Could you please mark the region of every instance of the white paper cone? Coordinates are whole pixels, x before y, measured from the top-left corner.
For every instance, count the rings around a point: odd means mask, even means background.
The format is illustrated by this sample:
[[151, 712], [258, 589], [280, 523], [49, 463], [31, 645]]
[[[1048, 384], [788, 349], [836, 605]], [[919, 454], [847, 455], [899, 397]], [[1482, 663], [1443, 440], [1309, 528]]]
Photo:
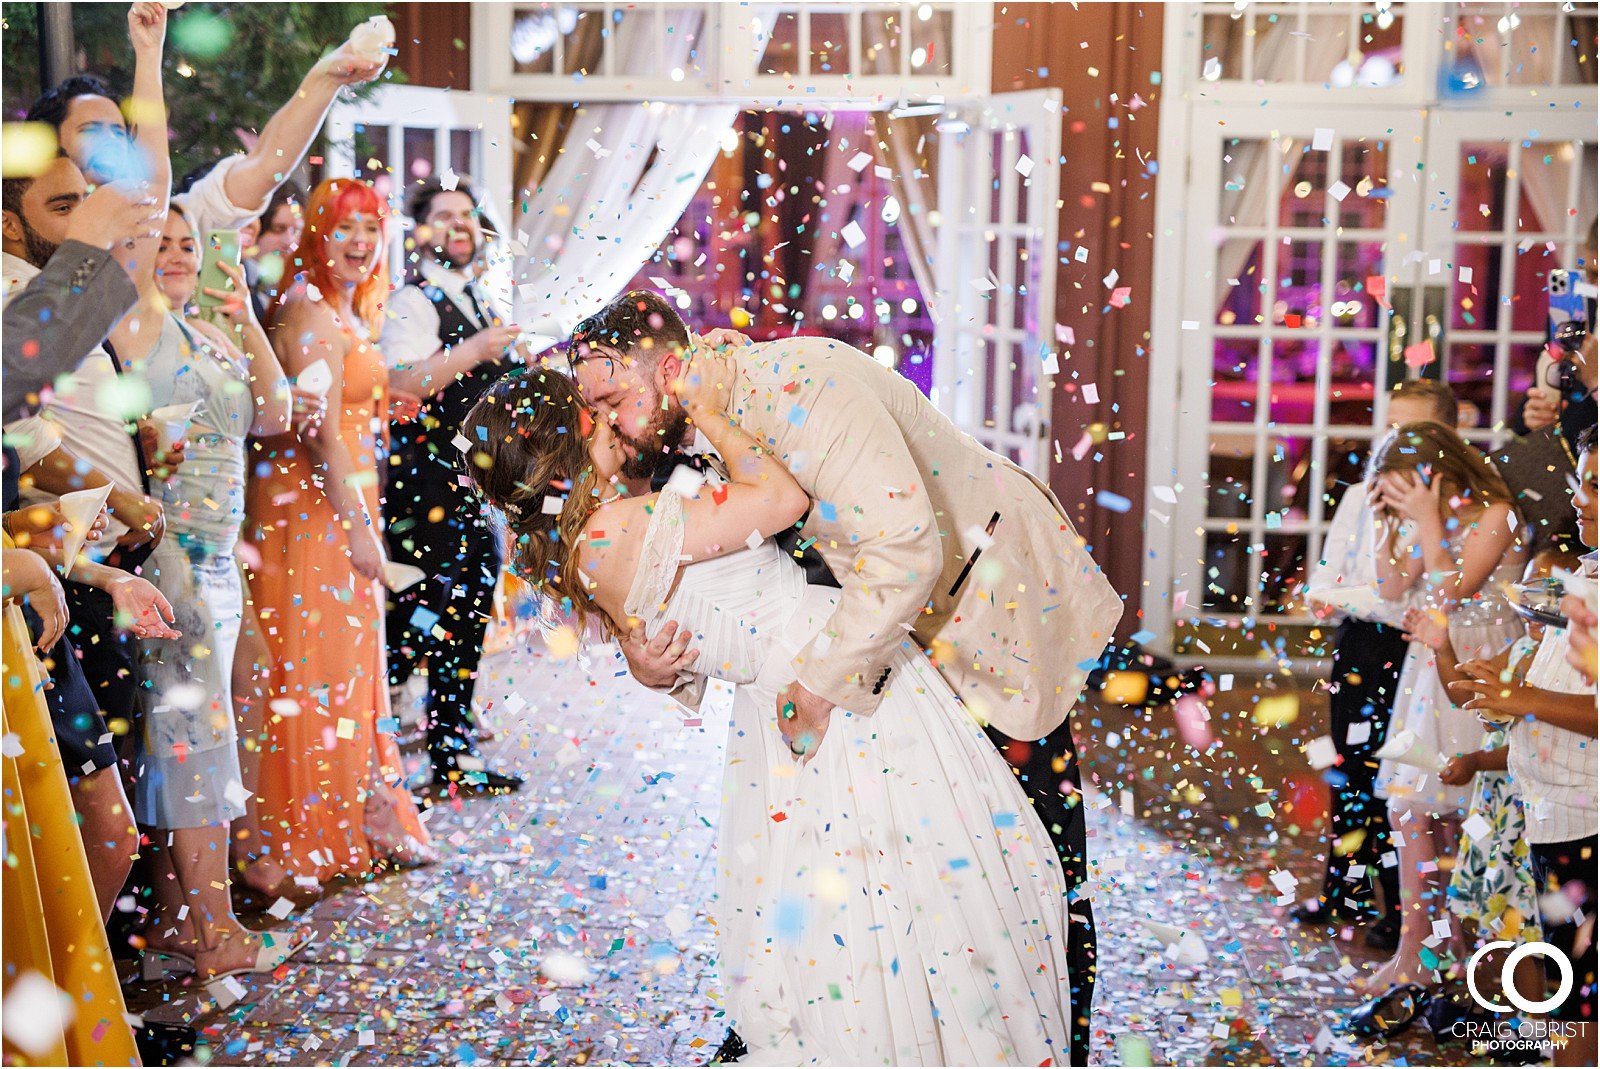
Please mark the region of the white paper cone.
[[62, 544], [63, 574], [69, 576], [86, 539], [90, 526], [103, 508], [112, 488], [111, 483], [101, 487], [66, 493], [60, 498], [57, 506], [69, 525]]
[[332, 385], [333, 379], [331, 369], [326, 360], [319, 358], [303, 370], [295, 381], [295, 385], [306, 391], [324, 397]]
[[1376, 754], [1379, 759], [1407, 765], [1431, 772], [1439, 772], [1444, 764], [1439, 754], [1428, 750], [1412, 731], [1401, 730], [1389, 736]]
[[399, 593], [422, 581], [426, 575], [422, 569], [408, 564], [388, 560], [384, 566], [384, 584], [392, 592]]

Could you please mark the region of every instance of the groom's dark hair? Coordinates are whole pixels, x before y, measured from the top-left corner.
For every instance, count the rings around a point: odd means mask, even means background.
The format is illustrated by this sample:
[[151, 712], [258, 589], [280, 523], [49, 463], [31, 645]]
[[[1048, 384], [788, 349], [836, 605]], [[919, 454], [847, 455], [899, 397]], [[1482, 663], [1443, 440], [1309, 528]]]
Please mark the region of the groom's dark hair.
[[576, 361], [590, 348], [610, 349], [654, 364], [664, 353], [689, 347], [689, 335], [686, 325], [670, 302], [658, 292], [640, 289], [627, 292], [579, 324], [572, 334], [568, 348], [569, 360]]

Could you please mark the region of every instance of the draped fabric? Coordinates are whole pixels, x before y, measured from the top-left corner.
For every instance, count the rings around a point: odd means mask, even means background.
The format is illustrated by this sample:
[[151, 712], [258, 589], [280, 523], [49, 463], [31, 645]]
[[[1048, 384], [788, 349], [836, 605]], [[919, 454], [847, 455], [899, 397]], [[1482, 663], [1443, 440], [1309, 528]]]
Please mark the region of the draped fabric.
[[880, 157], [893, 171], [892, 188], [902, 207], [897, 222], [913, 276], [926, 301], [938, 293], [934, 216], [937, 210], [937, 153], [934, 146], [936, 116], [895, 117], [878, 111], [872, 115]]
[[[1270, 173], [1273, 167], [1286, 167], [1301, 143], [1289, 137], [1276, 140], [1244, 140], [1227, 147], [1222, 197], [1218, 219], [1223, 226], [1265, 227], [1274, 208]], [[1298, 79], [1298, 71], [1330, 72], [1350, 47], [1344, 33], [1315, 32], [1308, 36], [1296, 32], [1292, 18], [1275, 22], [1255, 48], [1255, 77], [1269, 84]], [[1219, 309], [1261, 242], [1257, 239], [1224, 241], [1219, 248], [1215, 280], [1216, 305]], [[1236, 32], [1229, 42], [1229, 48], [1242, 47], [1243, 20], [1233, 21]], [[1239, 280], [1242, 285], [1252, 284], [1250, 280]]]
[[[517, 257], [514, 319], [533, 333], [535, 349], [561, 342], [579, 322], [615, 297], [654, 254], [699, 188], [738, 113], [733, 105], [603, 103], [575, 109], [559, 149], [544, 148], [525, 168], [530, 177], [547, 168], [537, 188], [525, 188], [513, 229], [525, 250]], [[642, 70], [657, 62], [667, 69], [692, 66], [703, 36], [702, 10], [688, 9], [673, 14], [674, 32], [663, 39], [653, 35], [653, 23], [624, 20], [618, 31], [618, 69]], [[754, 17], [758, 8], [741, 9], [738, 17]]]
[[[879, 160], [893, 171], [892, 188], [901, 208], [897, 223], [916, 283], [926, 300], [931, 301], [938, 289], [934, 215], [937, 211], [937, 115], [894, 117], [892, 113], [876, 112], [872, 115]], [[898, 63], [897, 53], [889, 46], [890, 28], [882, 19], [863, 18], [862, 52], [870, 73], [893, 74]], [[940, 27], [933, 38], [930, 51], [949, 56], [952, 44], [941, 22], [932, 25]]]
[[[3, 735], [7, 741], [3, 761], [4, 864], [0, 868], [4, 909], [5, 1062], [18, 1065], [139, 1065], [139, 1061], [89, 873], [63, 765], [55, 744], [42, 688], [45, 677], [26, 640], [29, 632], [20, 607], [12, 603], [4, 608]], [[6, 537], [6, 552], [17, 552]]]

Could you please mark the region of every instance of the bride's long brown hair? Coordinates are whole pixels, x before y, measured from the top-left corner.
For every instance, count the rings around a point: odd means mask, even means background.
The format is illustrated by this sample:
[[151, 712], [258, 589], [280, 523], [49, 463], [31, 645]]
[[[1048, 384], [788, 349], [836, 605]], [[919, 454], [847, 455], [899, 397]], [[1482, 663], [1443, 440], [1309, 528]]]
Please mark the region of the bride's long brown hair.
[[[582, 633], [594, 612], [586, 582], [579, 569], [576, 547], [591, 515], [599, 507], [601, 488], [589, 451], [594, 431], [592, 417], [569, 378], [548, 368], [517, 369], [499, 379], [483, 394], [466, 416], [460, 431], [466, 440], [462, 466], [484, 500], [500, 513], [513, 536], [512, 567]], [[611, 622], [599, 614], [607, 629]]]

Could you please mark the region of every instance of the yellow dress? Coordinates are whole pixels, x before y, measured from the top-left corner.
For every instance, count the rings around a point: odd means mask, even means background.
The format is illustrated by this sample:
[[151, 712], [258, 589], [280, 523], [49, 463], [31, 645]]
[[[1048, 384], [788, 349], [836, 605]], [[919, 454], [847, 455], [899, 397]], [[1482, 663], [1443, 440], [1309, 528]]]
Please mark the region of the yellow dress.
[[[44, 676], [31, 648], [27, 626], [19, 606], [4, 605], [3, 756], [3, 947], [5, 1003], [4, 1058], [6, 1065], [140, 1065], [90, 877], [64, 769], [54, 742], [42, 686]], [[30, 1006], [49, 1004], [47, 982], [70, 999], [72, 1016], [58, 1036], [49, 1025], [24, 1045], [14, 1042], [25, 1032], [12, 1017], [14, 1013], [28, 1020]], [[21, 1004], [11, 998], [21, 983]]]

